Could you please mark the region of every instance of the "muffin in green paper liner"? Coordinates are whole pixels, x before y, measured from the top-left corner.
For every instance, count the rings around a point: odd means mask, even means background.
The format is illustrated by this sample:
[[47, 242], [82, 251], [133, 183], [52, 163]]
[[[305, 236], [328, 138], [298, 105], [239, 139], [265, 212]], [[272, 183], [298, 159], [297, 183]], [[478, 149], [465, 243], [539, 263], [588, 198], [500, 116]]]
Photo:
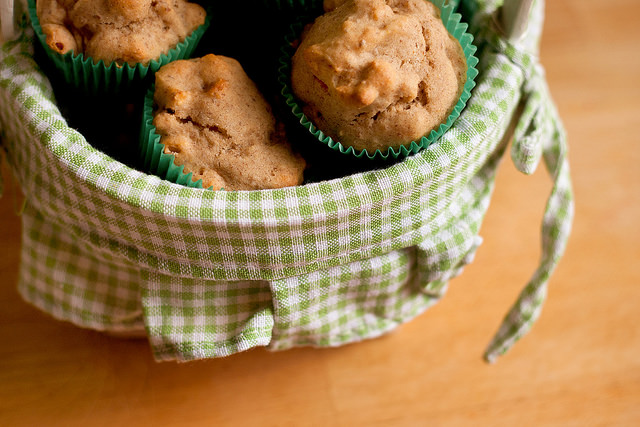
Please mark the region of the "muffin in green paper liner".
[[[49, 46], [38, 15], [36, 0], [28, 0], [28, 8], [30, 20], [36, 36], [46, 55], [66, 84], [86, 94], [93, 95], [105, 93], [117, 93], [147, 80], [163, 65], [176, 60], [190, 57], [210, 24], [211, 18], [208, 8], [203, 8], [205, 14], [203, 23], [195, 28], [188, 36], [158, 57], [140, 62], [96, 59], [82, 52], [70, 50], [65, 53], [59, 53]], [[58, 13], [61, 9], [58, 4]], [[52, 4], [56, 0], [51, 0]]]
[[295, 186], [303, 182], [306, 162], [290, 143], [283, 124], [278, 120], [266, 98], [246, 72], [238, 60], [222, 55], [208, 54], [201, 57], [175, 61], [162, 67], [156, 74], [153, 89], [147, 92], [144, 103], [142, 132], [140, 139], [141, 159], [145, 169], [164, 179], [189, 186], [231, 191], [271, 189]]
[[[323, 111], [319, 108], [315, 111], [297, 96], [292, 85], [292, 61], [300, 43], [302, 33], [309, 30], [305, 25], [314, 23], [318, 15], [301, 17], [292, 24], [281, 51], [280, 64], [278, 79], [282, 88], [281, 92], [294, 117], [313, 137], [333, 150], [343, 154], [351, 155], [357, 158], [380, 159], [398, 159], [418, 152], [430, 145], [438, 139], [453, 125], [468, 101], [478, 73], [476, 67], [478, 60], [475, 56], [476, 48], [473, 44], [473, 36], [467, 32], [467, 24], [461, 22], [461, 15], [454, 12], [454, 7], [441, 0], [431, 1], [440, 10], [440, 18], [447, 32], [459, 42], [466, 64], [465, 80], [458, 92], [457, 101], [446, 117], [420, 137], [406, 142], [388, 141], [378, 142], [375, 148], [368, 148], [366, 139], [354, 142], [344, 140], [340, 141], [336, 133], [318, 119], [315, 119], [307, 113], [322, 115]], [[378, 92], [370, 92], [364, 91], [356, 94], [367, 99], [375, 98]], [[359, 110], [352, 108], [350, 112], [356, 111], [365, 115], [366, 108]], [[322, 61], [333, 61], [327, 55], [318, 59]], [[349, 52], [350, 55], [357, 55], [359, 50]], [[332, 78], [343, 78], [336, 73]], [[338, 68], [332, 62], [329, 67]], [[329, 96], [343, 96], [334, 94], [329, 92]], [[378, 118], [376, 114], [372, 119], [374, 121]], [[334, 14], [331, 19], [337, 19]], [[343, 26], [348, 24], [340, 22]]]

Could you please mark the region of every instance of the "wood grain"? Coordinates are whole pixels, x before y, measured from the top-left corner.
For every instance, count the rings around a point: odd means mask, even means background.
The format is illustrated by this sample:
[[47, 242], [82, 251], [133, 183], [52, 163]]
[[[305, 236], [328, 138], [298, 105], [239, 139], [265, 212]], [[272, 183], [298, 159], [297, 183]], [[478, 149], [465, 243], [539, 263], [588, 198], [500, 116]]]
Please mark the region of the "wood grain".
[[547, 303], [535, 328], [494, 366], [480, 360], [483, 349], [534, 268], [539, 256], [539, 224], [551, 185], [544, 169], [529, 177], [519, 174], [507, 159], [501, 165], [494, 197], [481, 231], [484, 242], [472, 264], [452, 282], [445, 298], [424, 314], [383, 338], [334, 349], [298, 349], [274, 353], [259, 348], [223, 359], [181, 364], [154, 362], [146, 341], [117, 339], [54, 320], [23, 302], [15, 289], [20, 246], [20, 195], [5, 166], [1, 169], [7, 186], [0, 207], [0, 425], [241, 425], [294, 426], [536, 425], [640, 425], [640, 193], [639, 80], [640, 1], [549, 0], [540, 56], [553, 94], [568, 133], [577, 215], [567, 251], [552, 279]]

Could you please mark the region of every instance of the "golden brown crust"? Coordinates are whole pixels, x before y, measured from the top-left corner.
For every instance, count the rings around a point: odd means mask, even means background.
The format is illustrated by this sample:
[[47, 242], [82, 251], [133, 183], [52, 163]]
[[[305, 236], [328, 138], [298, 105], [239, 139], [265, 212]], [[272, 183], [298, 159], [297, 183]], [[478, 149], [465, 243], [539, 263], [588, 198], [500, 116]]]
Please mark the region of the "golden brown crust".
[[446, 119], [460, 96], [466, 77], [466, 61], [459, 43], [444, 28], [437, 7], [424, 0], [325, 0], [326, 11], [304, 34], [301, 43], [292, 59], [292, 87], [295, 94], [303, 103], [303, 111], [321, 130], [344, 145], [373, 151], [391, 146], [395, 148], [422, 137]]
[[139, 63], [145, 64], [167, 52], [187, 37], [191, 32], [204, 23], [206, 13], [201, 6], [181, 0], [37, 0], [37, 13], [48, 44], [55, 52], [64, 53], [72, 50], [78, 53], [83, 52], [96, 62], [102, 59], [107, 65], [114, 61], [120, 64], [128, 63], [132, 65]]
[[65, 25], [68, 20], [66, 9], [56, 0], [38, 0], [36, 4], [36, 8], [40, 23], [48, 44], [50, 48], [59, 53], [63, 54], [69, 51], [78, 51], [83, 49], [78, 44], [71, 30]]
[[192, 172], [194, 180], [202, 179], [204, 188], [232, 190], [247, 190], [277, 188], [302, 184], [305, 161], [293, 152], [287, 141], [281, 124], [277, 124], [269, 105], [237, 61], [231, 58], [211, 54], [197, 59], [176, 61], [162, 67], [156, 74], [156, 88], [154, 99], [157, 109], [153, 122], [167, 153], [174, 154], [178, 165], [185, 165], [185, 173]]

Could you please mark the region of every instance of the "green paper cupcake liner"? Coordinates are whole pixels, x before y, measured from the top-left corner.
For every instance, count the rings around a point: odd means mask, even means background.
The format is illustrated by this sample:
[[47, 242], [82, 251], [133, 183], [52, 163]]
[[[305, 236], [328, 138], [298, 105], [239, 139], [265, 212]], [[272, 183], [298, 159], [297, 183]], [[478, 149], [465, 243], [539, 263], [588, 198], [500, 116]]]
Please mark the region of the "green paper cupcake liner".
[[164, 153], [165, 146], [161, 142], [161, 136], [156, 133], [156, 129], [153, 123], [153, 109], [155, 85], [152, 85], [145, 95], [143, 109], [142, 122], [139, 140], [139, 147], [141, 159], [146, 172], [153, 174], [168, 181], [194, 188], [203, 188], [202, 179], [194, 181], [192, 172], [184, 173], [184, 165], [177, 166], [175, 162], [175, 155]]
[[46, 44], [46, 37], [43, 33], [36, 10], [36, 0], [28, 0], [28, 12], [35, 33], [47, 56], [67, 84], [87, 94], [115, 93], [125, 90], [133, 84], [143, 82], [147, 76], [151, 76], [162, 66], [173, 61], [190, 57], [210, 24], [211, 18], [208, 8], [204, 24], [195, 29], [186, 39], [177, 45], [166, 54], [162, 54], [160, 58], [150, 61], [147, 65], [139, 64], [132, 66], [127, 63], [120, 65], [113, 62], [107, 66], [103, 60], [96, 62], [82, 53], [76, 54], [72, 51], [62, 55], [54, 51]]
[[286, 103], [300, 124], [305, 128], [319, 141], [335, 151], [360, 158], [379, 159], [399, 159], [418, 152], [426, 148], [436, 141], [450, 128], [460, 115], [471, 95], [471, 91], [475, 85], [475, 78], [478, 74], [476, 67], [479, 61], [475, 54], [477, 49], [473, 42], [473, 36], [467, 32], [468, 24], [461, 22], [461, 15], [454, 12], [454, 6], [449, 4], [444, 0], [435, 0], [431, 2], [441, 10], [441, 18], [448, 32], [460, 42], [467, 64], [467, 78], [460, 98], [445, 122], [420, 139], [401, 146], [397, 150], [391, 147], [385, 151], [377, 150], [371, 153], [365, 149], [359, 151], [350, 146], [346, 146], [326, 135], [304, 114], [298, 100], [292, 92], [290, 79], [291, 73], [291, 58], [295, 52], [294, 43], [307, 23], [314, 21], [314, 16], [302, 17], [290, 27], [290, 32], [285, 38], [285, 42], [281, 49], [281, 53], [278, 80], [281, 86], [281, 91]]

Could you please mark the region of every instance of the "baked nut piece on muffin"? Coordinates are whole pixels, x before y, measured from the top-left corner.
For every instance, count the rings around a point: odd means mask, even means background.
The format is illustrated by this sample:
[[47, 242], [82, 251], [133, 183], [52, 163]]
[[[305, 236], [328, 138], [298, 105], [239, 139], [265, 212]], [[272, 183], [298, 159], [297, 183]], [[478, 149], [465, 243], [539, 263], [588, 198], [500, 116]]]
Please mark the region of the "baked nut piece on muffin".
[[194, 181], [202, 178], [204, 188], [238, 190], [271, 189], [302, 184], [305, 160], [293, 151], [286, 139], [283, 126], [276, 122], [270, 107], [254, 83], [235, 59], [210, 54], [200, 58], [175, 61], [162, 67], [156, 74], [156, 86], [154, 95], [155, 113], [153, 123], [165, 147], [164, 153], [175, 154], [175, 164], [184, 166], [184, 173], [192, 172]]
[[318, 128], [343, 145], [370, 152], [400, 147], [423, 137], [446, 120], [462, 93], [466, 79], [466, 60], [460, 44], [444, 27], [437, 7], [425, 0], [324, 0], [325, 13], [303, 31], [300, 43], [292, 59], [291, 83], [293, 92], [302, 102], [303, 111]]
[[53, 50], [62, 54], [72, 50], [77, 54], [83, 53], [97, 63], [101, 58], [107, 66], [113, 62], [119, 64], [145, 64], [160, 57], [185, 39], [191, 32], [204, 23], [206, 15], [205, 10], [199, 5], [182, 0], [37, 0], [36, 7], [39, 20], [48, 46]]

